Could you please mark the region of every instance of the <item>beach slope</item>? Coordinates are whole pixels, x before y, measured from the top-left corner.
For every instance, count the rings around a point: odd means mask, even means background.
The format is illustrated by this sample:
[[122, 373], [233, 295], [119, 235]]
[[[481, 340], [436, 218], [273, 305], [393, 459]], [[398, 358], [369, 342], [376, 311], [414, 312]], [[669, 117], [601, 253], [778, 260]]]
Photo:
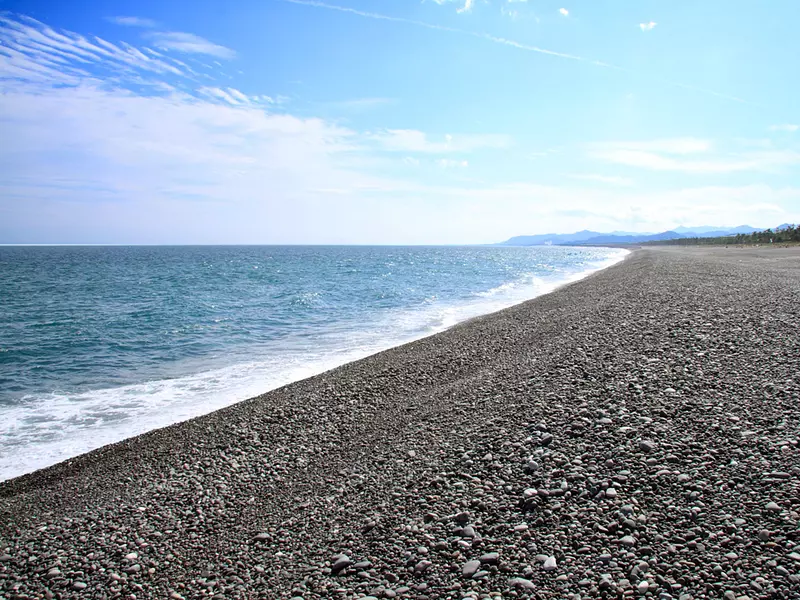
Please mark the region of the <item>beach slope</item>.
[[545, 296], [280, 389], [200, 418], [146, 434], [0, 485], [0, 596], [10, 598], [360, 598], [426, 598], [505, 597], [800, 598], [800, 249], [666, 248], [638, 250], [622, 263]]

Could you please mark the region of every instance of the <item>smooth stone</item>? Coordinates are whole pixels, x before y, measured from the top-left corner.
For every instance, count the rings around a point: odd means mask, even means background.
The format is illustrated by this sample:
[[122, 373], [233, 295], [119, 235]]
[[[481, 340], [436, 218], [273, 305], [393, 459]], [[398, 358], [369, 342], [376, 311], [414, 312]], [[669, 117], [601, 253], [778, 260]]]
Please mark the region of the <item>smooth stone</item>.
[[605, 492], [606, 497], [611, 498], [616, 498], [618, 493], [616, 489], [614, 488], [608, 488]]
[[340, 555], [336, 557], [331, 567], [331, 572], [336, 573], [344, 569], [352, 564], [351, 560], [348, 556], [344, 555]]
[[531, 590], [535, 589], [535, 585], [529, 580], [521, 577], [517, 577], [509, 580], [509, 587], [515, 588]]
[[641, 595], [645, 595], [649, 588], [649, 584], [647, 581], [643, 580], [637, 585], [637, 592]]
[[470, 560], [465, 563], [462, 568], [462, 575], [465, 577], [472, 577], [477, 572], [481, 565], [481, 560]]
[[765, 509], [768, 511], [773, 512], [779, 512], [781, 509], [779, 505], [774, 502], [770, 502], [766, 505]]
[[552, 571], [557, 569], [557, 562], [555, 556], [550, 556], [545, 560], [542, 568], [546, 571]]
[[480, 563], [485, 564], [494, 565], [498, 563], [499, 559], [499, 554], [496, 552], [491, 552], [483, 555], [479, 557]]
[[638, 445], [640, 450], [644, 452], [648, 452], [648, 453], [654, 450], [656, 445], [652, 442], [644, 440], [641, 440]]
[[72, 585], [72, 589], [79, 591], [83, 590], [87, 588], [87, 584], [83, 582], [79, 581], [75, 581]]
[[635, 545], [636, 541], [632, 536], [625, 536], [620, 539], [620, 543], [629, 547]]

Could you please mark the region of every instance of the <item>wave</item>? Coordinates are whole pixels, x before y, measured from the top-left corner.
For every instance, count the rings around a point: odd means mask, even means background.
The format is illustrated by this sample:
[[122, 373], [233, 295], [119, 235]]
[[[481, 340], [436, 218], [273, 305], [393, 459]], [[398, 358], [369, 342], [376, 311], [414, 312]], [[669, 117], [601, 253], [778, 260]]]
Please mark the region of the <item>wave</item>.
[[[589, 268], [575, 272], [527, 273], [514, 280], [487, 290], [475, 292], [470, 298], [447, 305], [430, 298], [419, 307], [387, 313], [382, 320], [367, 326], [343, 324], [312, 339], [283, 341], [280, 348], [264, 348], [257, 352], [258, 360], [243, 362], [190, 375], [74, 394], [57, 392], [25, 397], [19, 404], [5, 408], [0, 433], [3, 444], [0, 454], [0, 481], [45, 467], [95, 449], [148, 431], [212, 412], [237, 402], [395, 346], [439, 332], [466, 320], [502, 309], [549, 292], [622, 260], [628, 251], [618, 251], [605, 260], [592, 263]], [[309, 297], [301, 300], [313, 303], [317, 298]]]

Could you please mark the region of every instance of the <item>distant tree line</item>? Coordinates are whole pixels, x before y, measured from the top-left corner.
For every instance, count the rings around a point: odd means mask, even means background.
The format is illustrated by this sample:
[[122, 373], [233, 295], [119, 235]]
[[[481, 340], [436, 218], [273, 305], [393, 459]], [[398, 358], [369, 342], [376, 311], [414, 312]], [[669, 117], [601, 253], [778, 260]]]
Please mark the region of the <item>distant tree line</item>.
[[748, 234], [740, 234], [716, 237], [692, 237], [650, 242], [646, 242], [650, 244], [679, 245], [746, 245], [780, 243], [800, 243], [800, 225], [787, 225], [775, 230], [769, 229]]

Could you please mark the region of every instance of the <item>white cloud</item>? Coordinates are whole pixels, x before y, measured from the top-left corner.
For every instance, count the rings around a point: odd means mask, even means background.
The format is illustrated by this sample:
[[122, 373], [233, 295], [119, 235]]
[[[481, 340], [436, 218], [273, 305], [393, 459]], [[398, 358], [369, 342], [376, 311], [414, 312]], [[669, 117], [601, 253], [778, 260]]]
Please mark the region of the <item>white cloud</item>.
[[457, 10], [458, 13], [462, 13], [469, 12], [472, 10], [474, 0], [465, 0], [465, 3], [463, 7]]
[[116, 24], [126, 26], [148, 28], [153, 28], [158, 27], [158, 23], [151, 19], [132, 16], [116, 16], [114, 17], [109, 17], [107, 20]]
[[173, 50], [184, 53], [195, 54], [203, 54], [225, 59], [233, 59], [237, 54], [231, 49], [221, 45], [216, 44], [194, 34], [181, 32], [154, 32], [147, 36], [153, 41], [153, 45], [163, 50]]
[[435, 162], [439, 167], [447, 169], [456, 168], [466, 168], [469, 164], [467, 160], [440, 159]]
[[654, 152], [680, 155], [702, 153], [711, 150], [712, 146], [711, 141], [695, 138], [688, 137], [684, 138], [676, 138], [639, 141], [606, 142], [599, 144], [594, 144], [589, 147], [604, 150], [630, 150]]
[[579, 174], [570, 176], [573, 179], [585, 181], [596, 182], [612, 185], [623, 186], [631, 186], [635, 183], [632, 179], [619, 176], [608, 176], [596, 174]]
[[484, 148], [496, 149], [509, 148], [512, 144], [511, 136], [486, 134], [476, 135], [456, 135], [446, 134], [438, 140], [421, 131], [413, 130], [385, 130], [377, 133], [370, 134], [369, 138], [376, 142], [385, 149], [391, 151], [426, 153], [465, 153]]
[[[659, 171], [669, 171], [700, 174], [716, 174], [743, 171], [775, 171], [788, 166], [800, 165], [800, 153], [792, 150], [767, 150], [738, 152], [724, 154], [712, 153], [712, 145], [708, 141], [690, 138], [668, 140], [656, 140], [648, 142], [617, 142], [590, 145], [588, 154], [593, 158], [616, 164]], [[700, 155], [704, 156], [687, 158], [688, 155]]]
[[652, 21], [648, 22], [639, 24], [639, 28], [644, 32], [652, 30], [657, 24], [656, 22]]
[[[475, 0], [464, 0], [464, 5], [456, 10], [457, 13], [467, 13], [471, 11]], [[442, 5], [455, 2], [461, 2], [461, 0], [433, 0], [437, 4]]]
[[800, 125], [794, 124], [782, 124], [778, 125], [773, 125], [768, 128], [772, 131], [788, 132], [792, 133], [797, 131], [800, 129]]
[[[14, 79], [26, 79], [35, 73], [72, 83], [91, 76], [87, 70], [88, 66], [101, 67], [118, 77], [124, 68], [160, 74], [184, 75], [188, 69], [181, 68], [178, 62], [158, 54], [148, 55], [128, 44], [122, 43], [118, 45], [96, 37], [92, 40], [72, 32], [59, 32], [31, 18], [16, 20], [0, 15], [0, 75]], [[57, 73], [52, 73], [54, 64], [58, 64]]]
[[569, 10], [565, 8], [560, 8], [559, 11], [560, 14], [564, 16], [569, 16]]

